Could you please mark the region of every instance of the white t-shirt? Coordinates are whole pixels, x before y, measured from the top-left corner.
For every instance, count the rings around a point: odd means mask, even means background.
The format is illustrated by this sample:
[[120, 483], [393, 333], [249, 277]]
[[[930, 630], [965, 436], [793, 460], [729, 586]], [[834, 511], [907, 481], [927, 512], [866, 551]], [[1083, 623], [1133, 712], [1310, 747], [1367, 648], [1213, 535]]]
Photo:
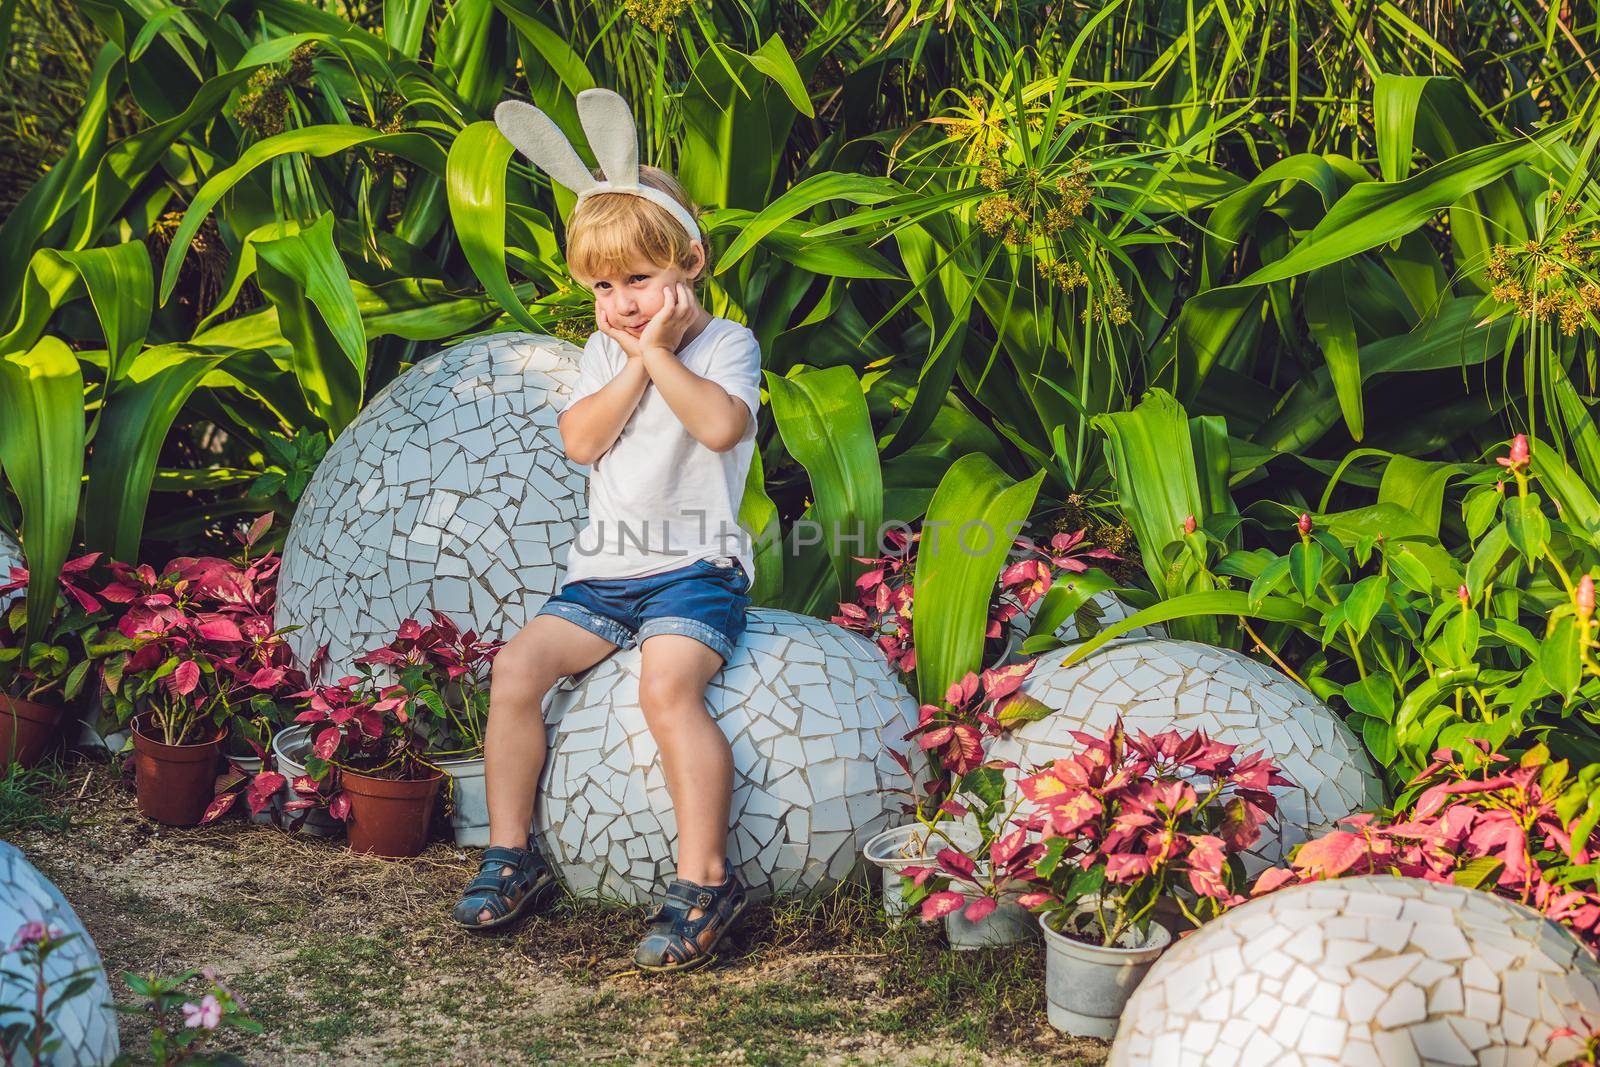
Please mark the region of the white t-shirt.
[[[761, 369], [760, 345], [748, 327], [716, 316], [677, 353], [686, 369], [717, 384], [752, 412], [743, 436], [732, 449], [718, 453], [691, 436], [652, 382], [647, 384], [633, 413], [611, 446], [591, 466], [587, 501], [589, 521], [568, 548], [565, 581], [648, 576], [719, 556], [736, 558], [753, 583], [753, 548], [749, 534], [738, 525], [738, 514], [754, 449]], [[609, 382], [625, 367], [627, 356], [615, 340], [598, 331], [589, 338], [582, 355], [578, 383], [561, 409], [562, 413]]]

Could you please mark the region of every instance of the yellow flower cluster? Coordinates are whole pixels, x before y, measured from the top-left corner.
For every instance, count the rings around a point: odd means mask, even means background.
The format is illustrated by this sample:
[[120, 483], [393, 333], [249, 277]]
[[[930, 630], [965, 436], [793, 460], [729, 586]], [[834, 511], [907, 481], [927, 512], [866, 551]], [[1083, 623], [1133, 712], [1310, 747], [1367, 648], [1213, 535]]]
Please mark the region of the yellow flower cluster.
[[1089, 279], [1076, 259], [1064, 258], [1053, 262], [1048, 262], [1042, 259], [1036, 260], [1036, 269], [1041, 276], [1065, 292], [1081, 286], [1086, 286]]
[[232, 117], [241, 126], [262, 138], [270, 137], [283, 132], [286, 127], [293, 89], [309, 84], [314, 72], [312, 63], [318, 49], [317, 42], [305, 42], [296, 48], [289, 59], [287, 70], [280, 70], [274, 67], [263, 67], [251, 75], [232, 110]]
[[1104, 320], [1116, 325], [1125, 325], [1131, 322], [1131, 301], [1121, 286], [1114, 281], [1109, 281], [1101, 299], [1092, 303], [1084, 312], [1085, 320]]
[[996, 194], [980, 201], [974, 217], [989, 236], [1001, 237], [1010, 244], [1020, 244], [1030, 236], [1049, 238], [1070, 229], [1088, 208], [1093, 195], [1087, 179], [1087, 169], [1080, 164], [1074, 167], [1071, 173], [1048, 181], [1036, 167], [1009, 171], [996, 157], [985, 161], [979, 171], [979, 181]]
[[624, 0], [623, 7], [629, 18], [654, 32], [670, 31], [680, 17], [692, 4], [694, 0]]
[[1016, 245], [1021, 243], [1027, 235], [1031, 218], [1030, 214], [1016, 198], [1003, 194], [986, 198], [979, 203], [975, 212], [975, 220], [989, 236], [1002, 238], [1006, 243]]
[[1563, 335], [1572, 336], [1600, 313], [1600, 284], [1591, 279], [1600, 263], [1600, 229], [1582, 233], [1574, 227], [1540, 241], [1527, 241], [1520, 245], [1498, 245], [1492, 250], [1484, 270], [1491, 283], [1491, 296], [1498, 302], [1513, 306], [1519, 314], [1531, 319], [1554, 318]]

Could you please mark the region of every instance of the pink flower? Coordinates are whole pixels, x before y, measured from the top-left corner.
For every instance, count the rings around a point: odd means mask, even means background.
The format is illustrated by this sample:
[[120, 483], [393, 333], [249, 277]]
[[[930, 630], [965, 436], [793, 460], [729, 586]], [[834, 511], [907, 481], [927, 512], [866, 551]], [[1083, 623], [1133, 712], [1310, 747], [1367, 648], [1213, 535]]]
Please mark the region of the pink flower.
[[50, 935], [50, 931], [42, 921], [34, 920], [26, 923], [18, 929], [8, 951], [14, 952], [26, 947], [40, 943]]
[[1185, 520], [1183, 529], [1186, 535], [1195, 533], [1197, 529], [1197, 523], [1194, 515], [1190, 514]]
[[1594, 614], [1595, 606], [1595, 586], [1594, 579], [1588, 575], [1584, 575], [1578, 581], [1575, 597], [1576, 612], [1580, 620], [1586, 621]]
[[198, 1004], [190, 1002], [182, 1004], [182, 1011], [184, 1015], [184, 1024], [186, 1028], [202, 1028], [213, 1031], [220, 1024], [222, 1012], [220, 1003], [214, 995], [207, 993]]
[[1458, 588], [1457, 594], [1458, 598], [1463, 607], [1469, 606], [1471, 602], [1471, 595], [1469, 589], [1465, 584], [1461, 584]]
[[1496, 462], [1500, 465], [1514, 471], [1522, 470], [1528, 466], [1530, 459], [1530, 452], [1528, 439], [1525, 434], [1518, 434], [1512, 440], [1508, 457], [1497, 458]]
[[1308, 513], [1302, 513], [1299, 517], [1297, 523], [1297, 529], [1302, 536], [1308, 535], [1312, 532], [1313, 526], [1312, 520]]

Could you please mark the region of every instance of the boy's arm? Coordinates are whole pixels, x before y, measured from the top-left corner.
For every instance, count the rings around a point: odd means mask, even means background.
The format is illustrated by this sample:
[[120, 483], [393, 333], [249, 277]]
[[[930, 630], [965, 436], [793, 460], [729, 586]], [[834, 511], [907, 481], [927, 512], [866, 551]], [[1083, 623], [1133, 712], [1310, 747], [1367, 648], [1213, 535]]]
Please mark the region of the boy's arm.
[[641, 358], [629, 357], [623, 369], [601, 388], [577, 401], [559, 416], [557, 425], [567, 457], [575, 464], [590, 466], [609, 449], [631, 417], [650, 379]]
[[671, 349], [657, 346], [645, 349], [641, 361], [662, 397], [690, 434], [703, 445], [720, 453], [733, 448], [743, 437], [752, 412], [743, 400], [734, 397], [720, 385], [687, 369]]

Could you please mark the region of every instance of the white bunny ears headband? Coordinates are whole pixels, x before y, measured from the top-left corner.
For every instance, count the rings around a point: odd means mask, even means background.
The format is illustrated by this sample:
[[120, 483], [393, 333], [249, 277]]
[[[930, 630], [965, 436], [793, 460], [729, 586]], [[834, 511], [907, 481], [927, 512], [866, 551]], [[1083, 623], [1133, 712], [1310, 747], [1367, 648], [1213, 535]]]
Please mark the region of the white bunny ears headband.
[[576, 193], [579, 200], [601, 193], [622, 193], [638, 196], [663, 208], [682, 226], [692, 240], [703, 240], [694, 216], [671, 195], [640, 183], [635, 125], [627, 103], [618, 93], [602, 88], [592, 88], [577, 93], [576, 106], [581, 124], [605, 178], [597, 181], [559, 128], [542, 110], [525, 103], [504, 100], [494, 109], [497, 127], [525, 157], [554, 180]]

